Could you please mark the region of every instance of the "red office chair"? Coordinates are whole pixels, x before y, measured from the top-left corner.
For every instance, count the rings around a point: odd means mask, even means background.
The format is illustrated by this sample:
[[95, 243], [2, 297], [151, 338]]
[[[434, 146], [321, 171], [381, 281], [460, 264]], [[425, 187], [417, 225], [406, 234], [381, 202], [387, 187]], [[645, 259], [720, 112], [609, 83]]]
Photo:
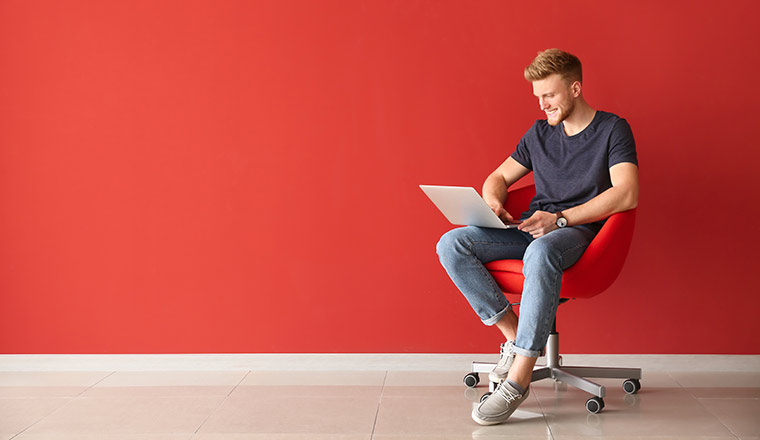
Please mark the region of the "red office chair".
[[[574, 298], [590, 298], [603, 292], [612, 284], [619, 274], [625, 261], [633, 234], [636, 209], [612, 215], [589, 245], [580, 259], [563, 273], [560, 304]], [[598, 414], [604, 407], [605, 387], [584, 378], [586, 377], [626, 379], [623, 384], [624, 391], [629, 394], [635, 394], [640, 388], [641, 368], [617, 368], [560, 366], [556, 319], [546, 345], [546, 366], [534, 369], [532, 382], [550, 377], [595, 395], [586, 402], [587, 411]], [[497, 260], [485, 265], [505, 294], [521, 295], [524, 279], [522, 272], [523, 260]], [[509, 192], [508, 199], [505, 207], [510, 214], [517, 215], [527, 210], [530, 202], [535, 193], [535, 187], [532, 185]], [[489, 373], [496, 364], [473, 362], [472, 372], [465, 377], [465, 384], [473, 388], [479, 381], [479, 373]], [[494, 388], [494, 384], [490, 384], [491, 392]]]

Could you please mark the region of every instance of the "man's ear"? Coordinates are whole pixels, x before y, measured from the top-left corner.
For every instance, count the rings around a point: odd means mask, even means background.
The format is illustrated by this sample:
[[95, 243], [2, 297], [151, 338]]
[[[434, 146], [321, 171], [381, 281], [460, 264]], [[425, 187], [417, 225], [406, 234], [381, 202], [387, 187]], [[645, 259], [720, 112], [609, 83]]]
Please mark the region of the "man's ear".
[[571, 85], [570, 87], [574, 98], [578, 98], [581, 94], [582, 90], [582, 84], [578, 81], [574, 81]]

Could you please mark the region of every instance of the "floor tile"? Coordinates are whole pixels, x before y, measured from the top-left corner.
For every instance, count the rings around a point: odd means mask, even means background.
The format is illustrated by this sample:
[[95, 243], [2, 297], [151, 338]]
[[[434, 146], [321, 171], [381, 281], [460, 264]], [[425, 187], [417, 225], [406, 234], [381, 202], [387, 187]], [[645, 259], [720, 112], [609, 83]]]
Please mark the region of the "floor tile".
[[652, 387], [641, 390], [637, 395], [627, 395], [621, 390], [611, 389], [605, 398], [605, 408], [601, 414], [590, 414], [585, 409], [585, 402], [590, 396], [586, 393], [571, 387], [566, 390], [559, 389], [551, 392], [547, 389], [539, 390], [535, 393], [554, 435], [619, 436], [671, 436], [694, 437], [700, 436], [731, 437], [731, 433], [717, 418], [709, 412], [692, 396], [681, 388], [662, 388]]
[[695, 388], [686, 388], [686, 390], [696, 398], [724, 398], [755, 399], [760, 399], [760, 388], [741, 388], [737, 387], [727, 388], [709, 388], [705, 387]]
[[532, 435], [545, 436], [549, 430], [535, 398], [530, 396], [511, 417], [509, 422], [499, 426], [480, 426], [471, 419], [471, 412], [477, 404], [463, 396], [461, 387], [420, 387], [416, 390], [404, 390], [405, 387], [388, 387], [384, 391], [375, 429], [375, 436], [407, 436], [476, 435], [480, 437], [512, 435]]
[[730, 399], [722, 398], [718, 399], [706, 398], [697, 399], [708, 411], [714, 415], [726, 426], [730, 429], [733, 434], [740, 436], [760, 436], [760, 403], [760, 399]]
[[749, 387], [760, 388], [760, 372], [671, 372], [670, 375], [675, 379], [684, 387], [699, 387], [718, 388], [741, 387], [739, 388]]
[[68, 403], [72, 399], [66, 398], [0, 398], [0, 436], [10, 437], [24, 430]]
[[[642, 377], [640, 381], [642, 388], [677, 388], [682, 385], [668, 372], [650, 371], [643, 370], [642, 373]], [[623, 379], [603, 379], [604, 385], [609, 388], [611, 387], [622, 388]]]
[[154, 386], [233, 386], [239, 384], [248, 373], [247, 371], [149, 371], [147, 372], [115, 372], [97, 384], [97, 387]]
[[0, 397], [73, 397], [77, 396], [109, 375], [109, 372], [49, 372], [0, 372]]
[[228, 433], [224, 434], [216, 433], [200, 433], [192, 437], [192, 440], [371, 440], [371, 434], [339, 434], [287, 433]]
[[135, 397], [113, 398], [88, 397], [71, 399], [69, 403], [43, 419], [28, 430], [27, 434], [101, 434], [106, 435], [156, 433], [160, 434], [177, 433], [194, 433], [221, 403], [224, 397]]
[[386, 371], [252, 371], [245, 378], [240, 385], [245, 386], [285, 386], [292, 385], [323, 386], [382, 386], [385, 380]]
[[139, 386], [117, 387], [94, 387], [87, 390], [80, 395], [80, 397], [90, 397], [94, 398], [105, 397], [117, 398], [132, 397], [225, 397], [231, 393], [235, 386], [228, 386]]
[[158, 372], [116, 372], [82, 394], [83, 397], [129, 397], [150, 396], [154, 397], [205, 396], [227, 396], [248, 372], [224, 371], [220, 372], [208, 371], [160, 371]]
[[[92, 435], [84, 434], [62, 434], [58, 433], [50, 434], [31, 434], [23, 433], [12, 440], [103, 440], [103, 434], [96, 434]], [[191, 440], [192, 434], [158, 434], [154, 433], [142, 434], [109, 434], [106, 440]]]
[[463, 385], [461, 386], [439, 386], [435, 387], [425, 386], [386, 386], [382, 391], [383, 397], [414, 397], [432, 399], [439, 399], [444, 398], [473, 402], [479, 402], [482, 395], [489, 391], [487, 387], [469, 388]]
[[34, 386], [20, 387], [11, 386], [7, 387], [0, 387], [0, 398], [12, 398], [55, 397], [61, 398], [66, 397], [77, 397], [86, 391], [89, 387], [84, 386], [74, 387], [66, 387], [54, 386], [50, 387], [46, 386]]
[[[378, 395], [374, 391], [365, 396], [359, 392], [351, 395], [337, 397], [320, 395], [316, 393], [279, 395], [268, 392], [261, 393], [256, 391], [276, 391], [278, 387], [247, 387], [249, 392], [235, 392], [227, 398], [221, 407], [205, 422], [198, 433], [205, 434], [212, 433], [277, 433], [350, 434], [371, 434], [379, 401]], [[342, 387], [361, 389], [365, 387]]]
[[485, 440], [489, 439], [520, 440], [552, 440], [552, 436], [548, 433], [540, 435], [531, 435], [509, 434], [501, 433], [497, 434], [476, 431], [470, 434], [445, 434], [423, 435], [407, 435], [403, 434], [395, 435], [374, 435], [371, 440], [474, 440], [481, 439]]
[[[429, 372], [423, 371], [389, 371], [385, 383], [386, 386], [400, 387], [409, 386], [460, 386], [464, 387], [463, 379], [467, 371], [433, 371]], [[481, 375], [482, 384], [485, 384], [487, 389], [487, 375]]]
[[368, 398], [372, 398], [378, 401], [383, 390], [382, 386], [343, 386], [339, 385], [327, 386], [311, 386], [302, 385], [298, 386], [239, 386], [234, 389], [229, 397], [242, 398], [251, 398], [256, 397], [260, 398], [307, 397], [338, 397], [348, 399], [358, 396]]
[[13, 386], [20, 386], [24, 387], [37, 386], [41, 387], [56, 386], [91, 386], [113, 373], [110, 372], [88, 372], [66, 371], [59, 372], [55, 371], [33, 372], [12, 372], [2, 371], [0, 374], [0, 387]]
[[613, 435], [591, 436], [567, 435], [555, 435], [553, 440], [591, 440], [589, 439], [598, 440], [737, 440], [735, 436], [720, 436], [722, 437], [709, 436], [705, 437], [692, 435], [688, 436], [624, 436]]

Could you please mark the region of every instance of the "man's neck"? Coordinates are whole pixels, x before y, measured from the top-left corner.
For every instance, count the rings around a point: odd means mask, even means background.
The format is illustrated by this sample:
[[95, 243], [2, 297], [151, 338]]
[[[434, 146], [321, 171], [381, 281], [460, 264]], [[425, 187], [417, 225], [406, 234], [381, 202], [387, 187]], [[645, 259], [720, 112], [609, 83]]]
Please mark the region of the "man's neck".
[[597, 111], [588, 105], [583, 97], [580, 97], [576, 103], [575, 108], [570, 116], [563, 121], [564, 130], [567, 136], [573, 136], [583, 131], [591, 123]]

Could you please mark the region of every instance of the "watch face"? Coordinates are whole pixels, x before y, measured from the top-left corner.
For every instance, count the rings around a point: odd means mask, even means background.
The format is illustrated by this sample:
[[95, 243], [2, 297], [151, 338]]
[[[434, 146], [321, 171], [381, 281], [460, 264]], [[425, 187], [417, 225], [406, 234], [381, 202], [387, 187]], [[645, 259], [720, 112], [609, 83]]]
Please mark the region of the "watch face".
[[557, 219], [556, 223], [558, 227], [563, 228], [567, 226], [567, 222], [566, 218], [562, 217], [561, 217]]

